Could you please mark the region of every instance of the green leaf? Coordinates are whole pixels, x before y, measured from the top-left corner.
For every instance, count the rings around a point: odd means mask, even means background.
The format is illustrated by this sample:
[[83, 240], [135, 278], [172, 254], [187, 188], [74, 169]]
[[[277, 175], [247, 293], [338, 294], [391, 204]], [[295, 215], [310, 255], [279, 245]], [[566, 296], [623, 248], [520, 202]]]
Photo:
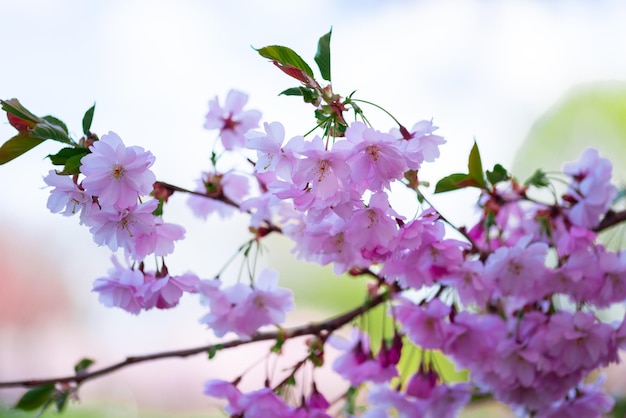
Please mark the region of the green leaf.
[[537, 169], [524, 183], [526, 185], [531, 185], [540, 188], [546, 187], [550, 185], [550, 182], [545, 172], [541, 169]]
[[468, 174], [460, 173], [455, 173], [441, 179], [437, 182], [434, 193], [440, 193], [464, 188], [469, 187], [480, 187], [475, 180], [471, 178]]
[[153, 215], [158, 217], [163, 215], [164, 200], [160, 199], [157, 207], [152, 213]]
[[38, 123], [42, 121], [42, 119], [32, 114], [29, 110], [22, 106], [18, 99], [14, 98], [6, 101], [0, 100], [2, 109], [9, 113], [10, 113], [32, 123]]
[[68, 158], [64, 165], [64, 169], [58, 174], [65, 175], [69, 175], [80, 174], [81, 161], [85, 154], [78, 154]]
[[329, 32], [321, 37], [318, 42], [318, 48], [314, 58], [317, 64], [323, 79], [324, 79], [330, 82], [331, 80], [331, 65], [330, 44], [332, 29]]
[[65, 143], [72, 143], [67, 133], [63, 128], [64, 127], [51, 123], [47, 120], [43, 120], [34, 127], [30, 134], [32, 137], [44, 140], [49, 139]]
[[497, 184], [499, 182], [510, 180], [510, 176], [506, 169], [500, 164], [496, 164], [492, 171], [487, 170], [486, 175], [489, 182], [493, 185]]
[[211, 346], [210, 346], [208, 350], [208, 357], [209, 359], [213, 359], [216, 356], [217, 352], [223, 348], [223, 345], [221, 344], [216, 344]]
[[344, 405], [342, 410], [351, 416], [355, 414], [357, 409], [356, 404], [357, 406], [357, 399], [359, 392], [359, 388], [351, 386], [345, 394], [344, 399]]
[[37, 386], [29, 390], [19, 399], [14, 408], [17, 409], [28, 411], [37, 409], [44, 405], [52, 399], [55, 391], [55, 384], [45, 384], [47, 385]]
[[475, 141], [470, 153], [468, 163], [468, 169], [469, 177], [475, 181], [479, 185], [477, 186], [483, 188], [486, 186], [483, 172], [482, 163], [478, 147]]
[[60, 413], [64, 411], [67, 405], [70, 396], [70, 392], [68, 391], [64, 391], [62, 392], [57, 394], [54, 398], [54, 402], [56, 406], [57, 412]]
[[276, 45], [271, 45], [256, 50], [260, 55], [271, 60], [275, 61], [284, 66], [295, 68], [304, 72], [313, 78], [313, 73], [309, 65], [293, 50], [287, 47]]
[[51, 115], [48, 115], [41, 118], [46, 121], [52, 125], [54, 125], [60, 128], [64, 131], [67, 136], [69, 133], [68, 129], [65, 123], [59, 119]]
[[19, 134], [10, 139], [0, 147], [0, 165], [4, 164], [14, 159], [28, 151], [43, 142], [45, 139], [34, 138], [27, 133], [19, 133]]
[[281, 333], [279, 333], [276, 339], [276, 343], [272, 347], [270, 351], [274, 353], [280, 354], [282, 350], [282, 346], [283, 346], [286, 340], [284, 335], [281, 331]]
[[87, 358], [83, 358], [73, 366], [76, 373], [77, 374], [81, 374], [81, 373], [86, 371], [95, 361], [93, 359]]
[[77, 148], [67, 147], [62, 149], [56, 154], [47, 156], [51, 161], [53, 165], [64, 165], [67, 163], [68, 159], [75, 156], [80, 155], [81, 157], [90, 153], [90, 151], [86, 148]]
[[289, 88], [287, 89], [282, 91], [279, 95], [293, 96], [303, 96], [302, 87], [292, 87], [294, 88]]
[[82, 127], [84, 135], [88, 136], [89, 135], [92, 122], [95, 110], [95, 103], [92, 107], [87, 110], [82, 120]]

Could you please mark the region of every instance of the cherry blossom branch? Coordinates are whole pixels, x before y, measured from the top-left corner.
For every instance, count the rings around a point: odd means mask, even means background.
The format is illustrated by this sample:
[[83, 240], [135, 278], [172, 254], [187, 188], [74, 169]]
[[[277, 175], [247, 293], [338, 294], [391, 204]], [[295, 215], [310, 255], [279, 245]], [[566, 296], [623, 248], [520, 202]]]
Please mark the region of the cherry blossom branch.
[[201, 192], [194, 191], [187, 189], [161, 181], [154, 182], [154, 188], [160, 187], [166, 189], [172, 193], [175, 191], [186, 193], [202, 197], [218, 200], [224, 203], [234, 207], [240, 209], [239, 205], [224, 195], [223, 193], [215, 196], [211, 196]]
[[592, 230], [596, 232], [600, 232], [610, 228], [622, 222], [626, 221], [626, 210], [616, 212], [612, 210], [609, 210], [601, 221], [601, 222]]
[[[250, 214], [248, 210], [244, 211], [238, 204], [230, 199], [222, 193], [211, 195], [205, 193], [194, 191], [164, 182], [158, 181], [153, 184], [155, 189], [159, 188], [167, 190], [171, 194], [176, 191], [210, 199], [217, 200], [233, 207], [241, 211], [242, 212]], [[283, 233], [280, 227], [272, 223], [269, 220], [265, 220], [267, 226], [263, 232], [263, 235], [267, 235], [271, 232]]]
[[257, 333], [250, 339], [238, 339], [226, 342], [185, 349], [128, 357], [122, 361], [95, 371], [54, 378], [38, 379], [31, 379], [14, 381], [0, 382], [0, 388], [19, 387], [31, 387], [49, 384], [73, 383], [78, 385], [84, 382], [116, 371], [132, 365], [160, 359], [179, 357], [186, 357], [209, 352], [232, 348], [256, 342], [280, 339], [284, 340], [309, 335], [319, 335], [326, 332], [326, 336], [350, 322], [354, 319], [388, 300], [399, 289], [391, 288], [380, 293], [363, 304], [338, 316], [319, 322], [276, 331]]

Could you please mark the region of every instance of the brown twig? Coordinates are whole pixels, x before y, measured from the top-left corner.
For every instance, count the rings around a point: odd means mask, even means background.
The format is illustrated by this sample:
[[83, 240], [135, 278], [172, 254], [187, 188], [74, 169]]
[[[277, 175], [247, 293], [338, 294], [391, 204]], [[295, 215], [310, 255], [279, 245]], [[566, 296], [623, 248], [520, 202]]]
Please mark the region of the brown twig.
[[20, 380], [14, 381], [0, 382], [0, 388], [19, 387], [31, 387], [49, 384], [70, 383], [80, 384], [84, 382], [113, 372], [129, 366], [154, 360], [177, 357], [186, 357], [208, 352], [212, 350], [222, 350], [261, 341], [273, 340], [279, 338], [286, 339], [309, 335], [318, 335], [323, 332], [331, 333], [373, 308], [388, 300], [393, 293], [392, 289], [379, 294], [361, 305], [340, 315], [318, 323], [313, 323], [287, 329], [270, 332], [257, 333], [250, 339], [238, 339], [227, 342], [186, 349], [169, 351], [130, 357], [124, 360], [104, 368], [90, 372], [53, 378]]
[[622, 222], [626, 221], [626, 210], [616, 212], [612, 210], [609, 210], [604, 217], [600, 222], [593, 230], [595, 232], [600, 232], [604, 230], [608, 229]]

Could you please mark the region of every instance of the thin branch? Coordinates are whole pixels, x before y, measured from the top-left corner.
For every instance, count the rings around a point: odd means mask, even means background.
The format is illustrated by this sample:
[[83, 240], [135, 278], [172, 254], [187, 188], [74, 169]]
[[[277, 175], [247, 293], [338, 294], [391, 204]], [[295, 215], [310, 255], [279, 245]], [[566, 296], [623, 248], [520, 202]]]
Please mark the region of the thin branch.
[[159, 186], [164, 188], [172, 192], [176, 191], [190, 194], [206, 198], [217, 200], [241, 210], [238, 204], [231, 200], [222, 193], [218, 196], [212, 196], [205, 193], [194, 191], [187, 189], [161, 181], [155, 182], [155, 186]]
[[[172, 193], [176, 191], [219, 201], [231, 206], [237, 209], [243, 213], [251, 214], [250, 210], [242, 210], [239, 204], [230, 199], [222, 193], [218, 195], [212, 195], [187, 189], [161, 181], [154, 182], [154, 187], [161, 187], [168, 190]], [[276, 225], [269, 220], [263, 220], [268, 225], [264, 229], [260, 228], [258, 232], [262, 232], [261, 236], [266, 235], [272, 232], [282, 233], [282, 229], [277, 225]]]
[[379, 294], [361, 305], [340, 315], [318, 323], [313, 323], [287, 329], [270, 332], [257, 333], [250, 339], [239, 339], [221, 343], [192, 348], [128, 357], [124, 360], [104, 368], [90, 372], [54, 378], [21, 380], [15, 381], [0, 382], [0, 388], [19, 387], [33, 387], [47, 384], [70, 383], [80, 384], [84, 382], [113, 372], [131, 365], [142, 363], [154, 360], [177, 357], [186, 357], [209, 352], [209, 350], [222, 350], [261, 341], [274, 340], [278, 338], [286, 339], [309, 335], [318, 335], [323, 332], [331, 333], [373, 308], [388, 300], [397, 289], [393, 288]]
[[599, 224], [592, 230], [598, 232], [608, 229], [622, 222], [626, 221], [626, 210], [618, 212], [611, 210], [606, 213], [606, 214]]

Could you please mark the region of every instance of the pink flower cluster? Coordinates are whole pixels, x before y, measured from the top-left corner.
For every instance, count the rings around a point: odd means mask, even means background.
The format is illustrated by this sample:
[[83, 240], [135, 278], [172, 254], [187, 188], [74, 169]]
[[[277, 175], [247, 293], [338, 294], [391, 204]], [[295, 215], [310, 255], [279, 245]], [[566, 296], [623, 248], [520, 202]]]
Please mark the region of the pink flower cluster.
[[[302, 258], [322, 264], [332, 264], [336, 273], [373, 270], [391, 288], [400, 289], [391, 313], [411, 342], [425, 350], [440, 350], [470, 372], [471, 385], [448, 385], [418, 372], [411, 381], [433, 383], [425, 393], [418, 383], [395, 389], [383, 385], [397, 375], [397, 359], [390, 360], [389, 353], [399, 353], [398, 348], [384, 345], [378, 353], [371, 352], [368, 336], [357, 331], [349, 343], [339, 344], [345, 352], [335, 363], [334, 369], [355, 387], [368, 382], [377, 384], [369, 396], [377, 406], [369, 411], [367, 417], [385, 416], [391, 408], [403, 416], [452, 416], [479, 390], [537, 416], [567, 416], [569, 410], [587, 411], [584, 416], [595, 416], [612, 408], [610, 399], [581, 382], [590, 372], [618, 360], [617, 349], [624, 347], [624, 323], [607, 324], [599, 320], [590, 307], [605, 308], [626, 299], [626, 253], [609, 251], [597, 242], [595, 229], [609, 209], [617, 191], [611, 183], [611, 163], [592, 150], [586, 150], [580, 160], [563, 167], [570, 183], [562, 198], [546, 204], [528, 197], [529, 187], [511, 178], [485, 183], [478, 203], [484, 214], [477, 224], [465, 230], [465, 240], [448, 239], [444, 223], [434, 208], [427, 208], [411, 218], [395, 211], [389, 203], [393, 183], [399, 183], [439, 155], [438, 146], [444, 143], [431, 122], [421, 121], [412, 130], [381, 132], [359, 121], [349, 125], [343, 138], [295, 137], [287, 140], [281, 123], [264, 123], [264, 131], [239, 132], [246, 137], [246, 147], [257, 152], [253, 175], [260, 193], [243, 201], [240, 206], [251, 213], [253, 228], [279, 223], [282, 232], [295, 241], [295, 252]], [[222, 335], [230, 330], [249, 337], [235, 312], [247, 295], [234, 286], [209, 299], [212, 311], [204, 320]], [[421, 289], [435, 294], [418, 305], [403, 293]], [[228, 193], [228, 187], [221, 181], [222, 193]], [[237, 200], [245, 199], [245, 193], [237, 193]]]
[[171, 276], [166, 273], [145, 272], [141, 269], [137, 269], [122, 266], [113, 256], [114, 267], [109, 271], [109, 275], [95, 280], [93, 290], [99, 293], [99, 301], [106, 307], [118, 307], [132, 314], [139, 314], [141, 310], [148, 310], [153, 308], [168, 309], [177, 306], [184, 292], [197, 293], [200, 279], [192, 273], [179, 276]]
[[229, 332], [233, 332], [243, 338], [249, 338], [262, 326], [283, 323], [288, 312], [294, 309], [294, 303], [291, 291], [278, 287], [278, 272], [273, 270], [265, 269], [257, 277], [252, 287], [242, 283], [226, 286], [218, 279], [202, 281], [199, 286], [199, 291], [206, 301], [210, 310], [200, 321], [208, 326], [219, 338]]
[[267, 387], [248, 393], [243, 393], [232, 383], [220, 380], [210, 380], [205, 383], [204, 394], [214, 397], [227, 399], [228, 404], [224, 410], [231, 416], [244, 416], [248, 418], [265, 418], [269, 417], [282, 418], [330, 418], [326, 411], [330, 404], [322, 394], [313, 386], [311, 393], [307, 398], [303, 399], [300, 406], [294, 407], [288, 404], [271, 389]]
[[[44, 180], [52, 188], [48, 201], [48, 209], [69, 216], [80, 212], [81, 223], [89, 227], [95, 243], [108, 246], [113, 252], [122, 248], [127, 256], [139, 262], [149, 255], [166, 256], [174, 251], [174, 242], [183, 238], [186, 231], [181, 226], [164, 222], [161, 217], [153, 215], [159, 204], [158, 200], [151, 199], [141, 204], [140, 198], [152, 192], [156, 176], [150, 169], [155, 160], [152, 154], [137, 146], [126, 147], [117, 134], [110, 132], [91, 144], [88, 154], [81, 159], [80, 171], [83, 177], [68, 177], [51, 170]], [[98, 279], [94, 286], [94, 291], [100, 292], [100, 301], [107, 306], [117, 306], [133, 313], [138, 313], [140, 308], [175, 306], [180, 295], [176, 298], [166, 285], [164, 292], [170, 292], [169, 298], [156, 300], [146, 288], [149, 276], [134, 270], [123, 271], [117, 268], [110, 279]], [[169, 275], [164, 275], [153, 288], [164, 286], [169, 280]]]
[[[265, 133], [253, 132], [247, 135], [248, 147], [257, 151], [258, 160], [255, 171], [267, 198], [256, 202], [270, 205], [277, 200], [292, 202], [292, 210], [282, 212], [286, 226], [282, 231], [296, 241], [296, 252], [305, 259], [323, 264], [333, 263], [336, 273], [344, 272], [353, 267], [365, 268], [393, 257], [403, 250], [409, 241], [422, 239], [416, 231], [432, 223], [432, 218], [413, 221], [401, 228], [405, 218], [393, 210], [389, 204], [388, 194], [391, 183], [402, 180], [406, 171], [419, 169], [422, 162], [434, 158], [437, 145], [444, 142], [442, 138], [431, 133], [436, 129], [430, 122], [419, 122], [413, 129], [420, 134], [405, 140], [397, 132], [383, 133], [356, 121], [346, 130], [345, 138], [337, 138], [332, 144], [317, 137], [309, 141], [301, 137], [294, 137], [284, 144], [284, 129], [277, 122], [265, 125]], [[258, 204], [251, 212], [271, 213], [268, 207]]]

